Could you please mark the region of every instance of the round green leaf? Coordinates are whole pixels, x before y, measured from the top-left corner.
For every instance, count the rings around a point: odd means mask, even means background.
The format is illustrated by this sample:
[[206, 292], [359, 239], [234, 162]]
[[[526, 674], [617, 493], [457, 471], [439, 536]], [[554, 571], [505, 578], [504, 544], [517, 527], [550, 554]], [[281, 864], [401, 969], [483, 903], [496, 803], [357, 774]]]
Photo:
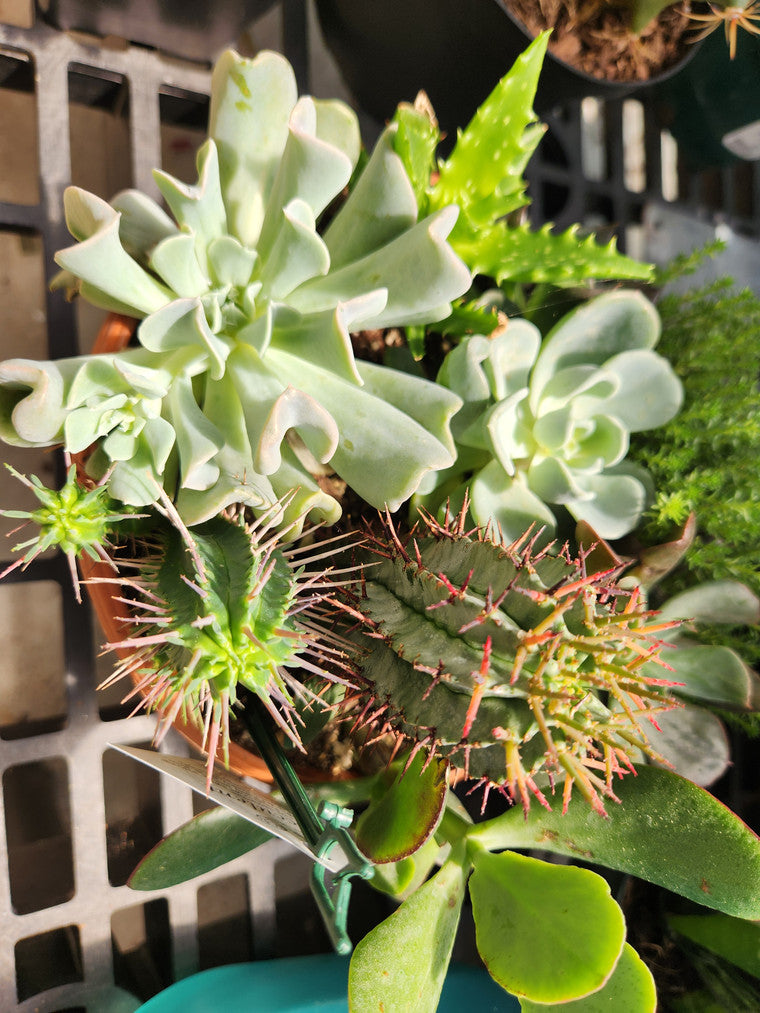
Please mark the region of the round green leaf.
[[560, 1010], [564, 1013], [654, 1013], [657, 1005], [656, 989], [651, 973], [633, 948], [626, 943], [612, 975], [600, 990], [580, 999], [558, 1005], [538, 1004], [526, 999], [521, 1000], [522, 1013], [549, 1013], [553, 1010]]
[[428, 840], [439, 823], [446, 799], [448, 766], [445, 761], [434, 759], [422, 770], [426, 757], [419, 751], [406, 772], [401, 772], [388, 790], [363, 813], [356, 824], [356, 841], [361, 850], [376, 863], [395, 862], [412, 854]]
[[127, 882], [132, 889], [143, 890], [163, 889], [199, 876], [243, 855], [270, 839], [269, 833], [223, 807], [218, 807], [201, 813], [159, 842], [138, 865]]
[[533, 806], [525, 819], [519, 805], [503, 815], [474, 827], [467, 835], [489, 849], [514, 848], [539, 848], [623, 871], [657, 884], [706, 906], [743, 918], [760, 918], [760, 840], [738, 817], [705, 790], [671, 772], [650, 766], [637, 766], [637, 776], [628, 775], [614, 785], [620, 804], [607, 805], [607, 820], [590, 810], [584, 800], [574, 796], [564, 817], [559, 804], [550, 812]]
[[374, 929], [356, 946], [349, 969], [349, 1011], [353, 1013], [435, 1013], [451, 955], [463, 897], [466, 876], [464, 868], [456, 861], [449, 861], [429, 880], [400, 906], [396, 912]]
[[511, 852], [494, 855], [482, 850], [476, 855], [470, 885], [478, 949], [492, 976], [508, 991], [541, 1003], [561, 1003], [584, 996], [599, 989], [612, 974], [625, 941], [625, 921], [621, 910], [611, 896], [608, 884], [597, 874], [577, 867], [554, 865]]

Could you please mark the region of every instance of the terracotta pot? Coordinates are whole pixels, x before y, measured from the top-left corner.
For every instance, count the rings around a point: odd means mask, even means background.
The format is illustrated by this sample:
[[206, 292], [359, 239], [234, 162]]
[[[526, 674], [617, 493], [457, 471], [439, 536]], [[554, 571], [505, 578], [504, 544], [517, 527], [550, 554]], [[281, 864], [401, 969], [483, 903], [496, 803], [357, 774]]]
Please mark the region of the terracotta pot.
[[[129, 616], [128, 606], [117, 598], [120, 592], [118, 586], [108, 583], [87, 584], [88, 594], [100, 625], [109, 642], [118, 642], [124, 638], [124, 624]], [[127, 346], [136, 327], [136, 320], [113, 312], [106, 319], [98, 334], [92, 352], [103, 353], [119, 351]], [[229, 768], [238, 774], [271, 783], [272, 777], [267, 766], [261, 757], [232, 741], [229, 747]], [[295, 761], [294, 766], [302, 781], [309, 782], [350, 779], [355, 776], [350, 772], [344, 772], [334, 777], [321, 770]], [[91, 578], [112, 576], [112, 572], [104, 562], [96, 563], [84, 555], [79, 557], [79, 565], [83, 580], [87, 581]], [[195, 724], [178, 717], [173, 723], [173, 727], [192, 745], [201, 752], [202, 732]], [[225, 763], [220, 747], [217, 751], [217, 761], [221, 764]], [[122, 658], [130, 653], [125, 650], [116, 652]], [[133, 683], [137, 683], [137, 677], [133, 676]]]

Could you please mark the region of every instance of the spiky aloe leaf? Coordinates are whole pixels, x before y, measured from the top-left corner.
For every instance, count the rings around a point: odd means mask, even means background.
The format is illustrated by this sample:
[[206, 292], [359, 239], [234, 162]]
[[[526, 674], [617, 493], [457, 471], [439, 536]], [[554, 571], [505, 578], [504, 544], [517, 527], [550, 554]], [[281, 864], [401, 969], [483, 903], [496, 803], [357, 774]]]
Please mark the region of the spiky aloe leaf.
[[360, 700], [362, 719], [382, 732], [395, 731], [412, 743], [413, 754], [423, 748], [445, 758], [487, 786], [497, 785], [528, 808], [531, 793], [548, 806], [543, 790], [557, 778], [564, 782], [564, 806], [568, 803], [574, 783], [596, 811], [603, 812], [602, 797], [614, 798], [613, 779], [632, 766], [627, 752], [640, 749], [652, 755], [644, 725], [660, 711], [674, 706], [665, 689], [666, 680], [642, 673], [643, 663], [658, 659], [660, 627], [641, 606], [637, 592], [624, 592], [614, 584], [614, 573], [587, 574], [583, 555], [573, 559], [566, 549], [555, 555], [535, 549], [535, 538], [507, 544], [478, 529], [465, 533], [466, 504], [460, 516], [440, 524], [427, 517], [420, 533], [402, 542], [388, 520], [374, 544], [373, 564], [349, 594], [344, 607], [354, 625], [359, 619], [365, 652], [360, 662], [363, 685], [351, 698]]

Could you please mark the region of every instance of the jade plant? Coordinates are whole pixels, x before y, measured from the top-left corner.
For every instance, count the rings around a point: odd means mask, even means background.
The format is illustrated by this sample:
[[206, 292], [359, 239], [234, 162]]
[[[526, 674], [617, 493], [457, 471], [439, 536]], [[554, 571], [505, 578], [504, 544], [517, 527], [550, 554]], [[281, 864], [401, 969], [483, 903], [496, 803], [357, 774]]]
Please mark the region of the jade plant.
[[458, 504], [469, 486], [471, 515], [478, 524], [495, 524], [508, 539], [518, 538], [531, 523], [543, 528], [548, 539], [556, 529], [556, 509], [565, 509], [577, 520], [587, 521], [602, 538], [617, 538], [634, 529], [648, 502], [651, 483], [644, 467], [626, 460], [630, 433], [659, 427], [677, 413], [682, 397], [681, 384], [667, 361], [653, 350], [661, 331], [656, 310], [642, 294], [621, 289], [596, 297], [565, 316], [542, 341], [538, 328], [523, 319], [509, 320], [488, 337], [471, 334], [447, 355], [439, 373], [438, 382], [460, 395], [465, 404], [452, 423], [458, 451], [456, 463], [424, 480], [417, 502], [434, 511], [447, 501]]
[[[143, 193], [125, 190], [110, 203], [72, 187], [63, 196], [67, 224], [77, 243], [55, 257], [64, 271], [56, 283], [104, 308], [138, 317], [137, 347], [118, 353], [41, 363], [16, 358], [0, 365], [0, 436], [22, 447], [62, 443], [71, 454], [92, 448], [86, 467], [93, 480], [104, 479], [113, 498], [135, 506], [154, 503], [158, 486], [171, 496], [186, 523], [195, 524], [238, 502], [264, 511], [293, 488], [287, 520], [305, 513], [334, 522], [341, 512], [337, 501], [319, 487], [314, 475], [333, 470], [370, 504], [395, 508], [409, 497], [426, 471], [451, 464], [454, 455], [447, 422], [459, 405], [458, 398], [417, 378], [355, 360], [348, 336], [352, 329], [426, 323], [442, 318], [470, 285], [470, 273], [445, 241], [459, 213], [452, 205], [420, 218], [412, 186], [392, 145], [397, 128], [389, 125], [355, 184], [350, 186], [360, 151], [357, 118], [344, 103], [298, 98], [291, 65], [273, 52], [246, 61], [230, 51], [219, 59], [213, 74], [209, 137], [198, 152], [198, 183], [188, 186], [159, 171], [154, 176], [173, 218]], [[335, 210], [334, 203], [347, 187], [350, 192]]]

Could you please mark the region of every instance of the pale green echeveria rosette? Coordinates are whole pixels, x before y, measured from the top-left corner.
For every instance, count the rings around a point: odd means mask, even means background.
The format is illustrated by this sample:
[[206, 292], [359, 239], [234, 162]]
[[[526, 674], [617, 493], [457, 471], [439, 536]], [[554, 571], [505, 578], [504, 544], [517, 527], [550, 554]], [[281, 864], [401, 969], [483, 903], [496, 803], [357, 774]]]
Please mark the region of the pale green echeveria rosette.
[[[356, 115], [344, 103], [298, 98], [293, 70], [284, 58], [268, 51], [249, 61], [227, 51], [213, 73], [209, 138], [198, 152], [198, 183], [188, 186], [159, 171], [154, 176], [173, 218], [145, 194], [130, 189], [108, 203], [76, 187], [65, 193], [66, 221], [77, 244], [56, 254], [63, 273], [60, 280], [98, 306], [139, 317], [139, 347], [99, 365], [83, 364], [72, 378], [69, 367], [53, 364], [16, 365], [0, 375], [0, 426], [33, 444], [63, 441], [71, 451], [93, 436], [98, 446], [88, 465], [94, 478], [107, 475], [113, 496], [136, 506], [155, 500], [157, 481], [174, 499], [186, 523], [197, 523], [238, 501], [262, 509], [297, 488], [288, 515], [331, 521], [340, 515], [339, 503], [321, 489], [315, 476], [333, 470], [373, 506], [396, 508], [414, 492], [425, 473], [451, 465], [455, 453], [448, 423], [461, 402], [455, 393], [426, 381], [355, 361], [349, 337], [352, 330], [431, 322], [448, 315], [451, 301], [468, 289], [471, 274], [446, 243], [458, 210], [448, 206], [418, 222], [414, 191], [393, 145], [394, 126], [385, 131], [354, 187], [323, 231], [324, 213], [349, 184], [361, 150]], [[36, 434], [14, 428], [33, 403], [48, 420]]]
[[661, 330], [656, 309], [642, 294], [632, 291], [615, 291], [595, 298], [564, 317], [542, 341], [538, 329], [525, 320], [513, 319], [489, 338], [477, 335], [467, 337], [446, 357], [437, 380], [465, 401], [451, 426], [459, 454], [455, 466], [425, 480], [419, 502], [436, 511], [447, 498], [457, 505], [469, 486], [472, 516], [479, 525], [498, 524], [507, 539], [519, 538], [530, 524], [544, 528], [547, 539], [556, 531], [555, 507], [565, 508], [575, 519], [586, 521], [603, 538], [618, 538], [634, 528], [646, 505], [650, 483], [645, 470], [626, 461], [630, 433], [660, 426], [675, 415], [682, 401], [682, 385], [666, 360], [653, 351]]

